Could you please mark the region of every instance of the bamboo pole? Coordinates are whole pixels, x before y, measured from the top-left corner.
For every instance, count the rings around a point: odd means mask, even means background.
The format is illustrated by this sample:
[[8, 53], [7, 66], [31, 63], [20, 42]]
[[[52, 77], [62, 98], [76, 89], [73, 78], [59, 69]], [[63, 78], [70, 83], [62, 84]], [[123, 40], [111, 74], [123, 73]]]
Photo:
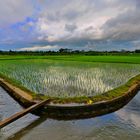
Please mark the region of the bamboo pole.
[[0, 121], [0, 129], [13, 122], [27, 114], [33, 111], [46, 104], [46, 102], [47, 104], [49, 100], [45, 100], [43, 101], [42, 101], [31, 106], [26, 109], [23, 110], [17, 113], [6, 119], [2, 121]]

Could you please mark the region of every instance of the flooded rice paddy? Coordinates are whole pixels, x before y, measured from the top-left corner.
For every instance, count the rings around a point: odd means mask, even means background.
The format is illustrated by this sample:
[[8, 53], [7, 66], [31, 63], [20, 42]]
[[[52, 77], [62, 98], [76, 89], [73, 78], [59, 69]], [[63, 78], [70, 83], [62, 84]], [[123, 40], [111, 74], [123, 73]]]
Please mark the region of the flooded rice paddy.
[[136, 64], [121, 64], [105, 63], [77, 62], [67, 61], [69, 62], [61, 61], [46, 60], [41, 59], [37, 59], [37, 60], [5, 60], [0, 62], [0, 73], [5, 75], [10, 78], [13, 79], [20, 84], [34, 92], [38, 94], [42, 94], [53, 97], [70, 97], [89, 96], [93, 96], [104, 93], [105, 92], [121, 85], [128, 81], [130, 78], [136, 75], [140, 72], [140, 65]]
[[[140, 73], [140, 65], [134, 64], [93, 63], [71, 62], [44, 60], [5, 60], [0, 62], [0, 73], [7, 76], [12, 79], [14, 79], [17, 83], [22, 85], [38, 94], [42, 94], [50, 96], [59, 97], [91, 96], [103, 93], [125, 83], [132, 77]], [[0, 130], [0, 140], [64, 140], [125, 140], [123, 139], [129, 140], [133, 139], [135, 140], [139, 140], [140, 138], [140, 92], [125, 107], [113, 113], [99, 117], [88, 119], [73, 120], [65, 121], [61, 120], [61, 121], [51, 119], [44, 116], [40, 117], [30, 114], [27, 115]], [[22, 107], [7, 94], [7, 92], [0, 87], [0, 121], [23, 109]]]
[[[0, 140], [55, 140], [119, 140], [130, 140], [134, 139], [135, 140], [139, 140], [140, 136], [140, 94], [139, 92], [132, 100], [132, 101], [123, 108], [116, 112], [106, 115], [99, 117], [89, 119], [79, 120], [60, 121], [46, 118], [47, 117], [43, 116], [40, 118], [31, 114], [29, 114], [25, 116], [13, 123], [7, 126], [0, 130]], [[1, 87], [0, 90], [0, 120], [1, 120], [9, 116], [18, 111], [22, 110], [22, 107], [15, 102]]]

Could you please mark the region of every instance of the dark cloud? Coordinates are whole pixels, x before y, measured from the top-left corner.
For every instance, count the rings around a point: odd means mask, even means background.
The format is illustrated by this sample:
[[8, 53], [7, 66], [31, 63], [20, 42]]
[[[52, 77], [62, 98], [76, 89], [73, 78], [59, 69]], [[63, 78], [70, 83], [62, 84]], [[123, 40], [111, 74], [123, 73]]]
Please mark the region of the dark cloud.
[[[120, 14], [113, 18], [112, 18], [105, 23], [102, 27], [103, 33], [103, 38], [107, 39], [120, 40], [139, 40], [140, 38], [140, 12], [139, 7], [136, 2], [135, 4], [137, 5], [131, 9], [128, 10], [123, 13]], [[140, 3], [139, 1], [138, 3]]]
[[66, 24], [65, 26], [65, 30], [69, 32], [72, 32], [77, 29], [77, 28], [76, 24]]
[[[72, 1], [64, 0], [41, 0], [37, 1], [27, 0], [21, 0], [17, 2], [17, 0], [5, 0], [1, 2], [0, 9], [0, 42], [2, 39], [9, 40], [34, 40], [45, 41], [51, 43], [61, 43], [66, 45], [68, 43], [70, 47], [75, 46], [83, 47], [97, 49], [97, 48], [101, 49], [103, 46], [103, 49], [112, 48], [122, 48], [125, 44], [129, 48], [133, 45], [138, 48], [140, 43], [136, 43], [140, 38], [140, 0], [70, 0]], [[27, 17], [31, 17], [37, 21], [25, 21], [28, 23], [23, 23]], [[22, 25], [13, 28], [13, 24], [17, 26], [19, 22]], [[129, 42], [128, 44], [125, 42]], [[1, 26], [4, 25], [5, 27]]]

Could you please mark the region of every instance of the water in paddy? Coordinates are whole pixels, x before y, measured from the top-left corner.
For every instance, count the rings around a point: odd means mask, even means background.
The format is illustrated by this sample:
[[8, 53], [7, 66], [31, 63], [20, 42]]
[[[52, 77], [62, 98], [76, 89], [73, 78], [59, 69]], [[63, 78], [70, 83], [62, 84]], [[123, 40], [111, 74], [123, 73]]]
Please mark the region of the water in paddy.
[[[89, 119], [79, 120], [63, 121], [59, 121], [51, 119], [48, 119], [44, 117], [39, 118], [36, 116], [29, 114], [0, 130], [0, 140], [119, 140], [130, 140], [134, 139], [135, 140], [139, 140], [140, 138], [140, 94], [139, 92], [132, 100], [132, 101], [123, 108], [116, 112], [106, 115], [99, 117]], [[8, 95], [1, 87], [0, 90], [0, 118], [1, 120], [22, 109], [22, 107], [20, 106], [10, 97]]]
[[98, 94], [101, 94], [105, 92], [121, 85], [125, 83], [132, 77], [136, 75], [140, 72], [140, 65], [134, 64], [119, 64], [99, 63], [77, 62], [72, 62], [44, 60], [40, 60], [36, 59], [38, 60], [10, 60], [0, 61], [0, 73], [1, 73], [15, 80], [20, 84], [34, 92], [37, 93], [55, 97], [64, 97], [87, 96], [94, 96]]

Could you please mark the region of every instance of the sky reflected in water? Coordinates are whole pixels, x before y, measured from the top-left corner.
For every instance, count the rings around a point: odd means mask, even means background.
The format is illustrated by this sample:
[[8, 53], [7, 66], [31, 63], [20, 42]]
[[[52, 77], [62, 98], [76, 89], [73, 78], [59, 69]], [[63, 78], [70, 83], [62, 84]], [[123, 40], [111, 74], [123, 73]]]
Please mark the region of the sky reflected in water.
[[[54, 120], [52, 119], [48, 119], [44, 117], [39, 118], [33, 115], [29, 114], [2, 129], [1, 130], [0, 135], [0, 139], [3, 140], [39, 140], [37, 139], [44, 140], [51, 140], [49, 139], [56, 140], [63, 140], [61, 139], [70, 140], [125, 140], [123, 139], [129, 140], [133, 139], [135, 140], [139, 140], [140, 136], [140, 93], [139, 93], [125, 107], [114, 113], [94, 118], [81, 120], [61, 121]], [[0, 118], [2, 119], [13, 113], [22, 109], [13, 99], [11, 99], [3, 89], [0, 89], [0, 96], [4, 98], [0, 99], [1, 106], [0, 104]]]

